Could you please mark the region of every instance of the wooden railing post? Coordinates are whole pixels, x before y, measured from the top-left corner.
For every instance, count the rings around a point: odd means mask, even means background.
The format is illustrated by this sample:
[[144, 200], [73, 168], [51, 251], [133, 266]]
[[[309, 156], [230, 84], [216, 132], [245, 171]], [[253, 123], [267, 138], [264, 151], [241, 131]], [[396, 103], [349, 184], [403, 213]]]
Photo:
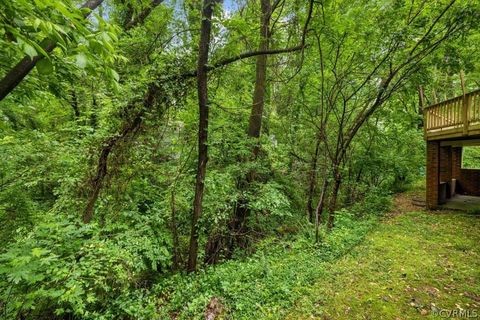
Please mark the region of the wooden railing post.
[[463, 73], [463, 69], [460, 73], [461, 84], [462, 88], [463, 97], [462, 101], [463, 123], [463, 135], [467, 135], [468, 133], [469, 122], [468, 119], [469, 99], [467, 99], [466, 91], [465, 86], [464, 71]]

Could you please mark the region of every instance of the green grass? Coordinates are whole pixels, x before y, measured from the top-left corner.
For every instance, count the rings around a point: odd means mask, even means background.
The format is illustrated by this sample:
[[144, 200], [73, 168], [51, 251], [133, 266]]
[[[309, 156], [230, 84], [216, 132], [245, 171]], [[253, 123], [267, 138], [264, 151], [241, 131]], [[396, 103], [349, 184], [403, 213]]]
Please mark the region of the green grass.
[[475, 310], [480, 315], [480, 216], [454, 213], [409, 213], [391, 219], [383, 223], [349, 254], [330, 264], [328, 273], [309, 288], [308, 292], [298, 301], [287, 317], [289, 319], [308, 319], [312, 318], [329, 319], [435, 319], [434, 311], [441, 309], [456, 309]]
[[387, 218], [380, 222], [378, 218], [355, 220], [346, 212], [338, 218], [339, 224], [332, 233], [325, 237], [321, 245], [315, 247], [309, 238], [301, 237], [295, 241], [272, 239], [266, 240], [253, 256], [242, 261], [235, 260], [210, 268], [195, 275], [177, 275], [164, 279], [156, 288], [161, 318], [192, 319], [204, 319], [207, 306], [212, 299], [220, 301], [222, 310], [218, 319], [425, 319], [434, 318], [433, 311], [443, 309], [455, 309], [476, 310], [480, 315], [480, 216], [456, 213], [438, 213], [412, 212]]

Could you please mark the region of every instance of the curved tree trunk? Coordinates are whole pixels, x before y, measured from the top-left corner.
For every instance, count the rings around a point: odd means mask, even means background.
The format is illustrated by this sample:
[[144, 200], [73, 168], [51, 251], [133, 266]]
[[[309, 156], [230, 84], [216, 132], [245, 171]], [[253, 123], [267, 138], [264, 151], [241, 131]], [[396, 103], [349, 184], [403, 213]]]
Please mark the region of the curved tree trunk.
[[138, 114], [131, 123], [127, 123], [119, 135], [112, 137], [107, 141], [102, 149], [98, 162], [97, 167], [96, 175], [92, 182], [92, 190], [88, 197], [87, 204], [82, 217], [84, 223], [89, 223], [93, 217], [94, 207], [97, 200], [105, 178], [108, 172], [108, 159], [114, 147], [120, 140], [125, 139], [128, 135], [135, 134], [141, 126], [142, 122], [142, 114]]

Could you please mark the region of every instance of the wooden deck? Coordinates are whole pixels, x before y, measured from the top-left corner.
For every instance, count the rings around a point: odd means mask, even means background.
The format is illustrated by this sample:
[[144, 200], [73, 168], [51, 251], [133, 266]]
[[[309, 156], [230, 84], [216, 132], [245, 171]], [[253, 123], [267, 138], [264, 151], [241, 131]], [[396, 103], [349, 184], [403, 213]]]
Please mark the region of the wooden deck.
[[424, 117], [425, 140], [442, 140], [454, 138], [480, 136], [480, 89], [433, 105], [425, 107], [423, 111]]

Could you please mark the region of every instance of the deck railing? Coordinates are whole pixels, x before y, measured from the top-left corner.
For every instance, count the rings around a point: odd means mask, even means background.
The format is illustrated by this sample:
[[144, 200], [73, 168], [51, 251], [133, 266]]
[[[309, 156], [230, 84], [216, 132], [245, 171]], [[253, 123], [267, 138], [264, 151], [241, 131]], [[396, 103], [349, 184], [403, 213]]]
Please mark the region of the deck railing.
[[424, 108], [424, 122], [425, 136], [427, 139], [438, 138], [436, 139], [450, 138], [480, 134], [480, 89], [467, 94], [456, 97]]

